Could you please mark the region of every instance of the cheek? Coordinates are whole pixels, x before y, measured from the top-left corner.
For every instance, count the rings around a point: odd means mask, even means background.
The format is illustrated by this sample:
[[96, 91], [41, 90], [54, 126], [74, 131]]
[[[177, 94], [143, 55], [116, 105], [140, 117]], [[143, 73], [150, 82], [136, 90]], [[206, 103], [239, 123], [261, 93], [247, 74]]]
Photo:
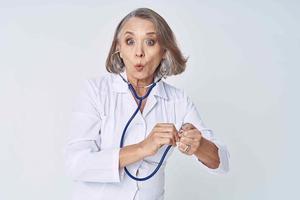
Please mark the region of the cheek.
[[159, 55], [155, 55], [157, 56], [152, 57], [150, 62], [149, 62], [151, 65], [154, 71], [156, 69], [161, 61], [161, 57]]
[[123, 60], [125, 63], [131, 60], [131, 56], [132, 57], [129, 50], [125, 49], [123, 49], [122, 52], [123, 52], [121, 56]]
[[158, 51], [153, 51], [155, 52], [148, 52], [149, 58], [148, 56], [149, 60], [150, 61], [153, 63], [159, 63], [160, 62], [162, 58], [162, 54]]

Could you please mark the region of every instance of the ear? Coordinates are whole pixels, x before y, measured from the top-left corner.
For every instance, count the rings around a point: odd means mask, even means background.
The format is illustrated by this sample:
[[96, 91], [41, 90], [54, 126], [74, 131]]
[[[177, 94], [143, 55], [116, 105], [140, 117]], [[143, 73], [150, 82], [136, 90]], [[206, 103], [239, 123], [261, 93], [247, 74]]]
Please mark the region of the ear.
[[119, 51], [119, 54], [122, 59], [123, 59], [121, 52], [120, 48], [121, 50], [121, 48], [119, 44], [117, 44], [116, 47], [116, 51]]

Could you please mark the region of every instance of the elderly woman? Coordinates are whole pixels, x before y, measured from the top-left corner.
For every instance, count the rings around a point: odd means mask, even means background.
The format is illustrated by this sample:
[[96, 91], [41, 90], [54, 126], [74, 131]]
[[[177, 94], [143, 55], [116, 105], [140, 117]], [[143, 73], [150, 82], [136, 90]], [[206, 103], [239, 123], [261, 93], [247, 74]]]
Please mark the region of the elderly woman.
[[158, 14], [151, 9], [141, 8], [133, 11], [123, 18], [116, 29], [111, 48], [106, 63], [107, 75], [92, 79], [86, 81], [77, 101], [74, 107], [70, 133], [65, 149], [66, 167], [68, 173], [74, 181], [74, 190], [72, 198], [76, 200], [110, 200], [131, 200], [135, 199], [146, 200], [164, 199], [164, 171], [167, 160], [174, 148], [178, 148], [181, 153], [189, 156], [194, 155], [198, 163], [209, 171], [215, 173], [223, 173], [228, 171], [228, 153], [225, 146], [216, 140], [212, 131], [205, 127], [195, 106], [187, 95], [182, 91], [164, 82], [161, 78], [182, 73], [185, 69], [187, 59], [183, 57], [176, 43], [174, 35], [166, 21]]

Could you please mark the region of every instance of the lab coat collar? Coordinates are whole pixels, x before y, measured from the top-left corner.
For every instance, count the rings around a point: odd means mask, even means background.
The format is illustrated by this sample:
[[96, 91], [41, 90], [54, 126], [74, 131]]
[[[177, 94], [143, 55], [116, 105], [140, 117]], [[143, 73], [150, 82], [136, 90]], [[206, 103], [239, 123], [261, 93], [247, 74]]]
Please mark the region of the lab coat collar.
[[[127, 84], [124, 81], [119, 75], [120, 74], [113, 74], [113, 90], [118, 93], [126, 93], [130, 92], [130, 91]], [[166, 99], [168, 99], [168, 97], [166, 93], [164, 85], [164, 81], [162, 80], [160, 80], [152, 90], [150, 94], [152, 94], [159, 97]], [[127, 76], [126, 71], [125, 69], [124, 72], [119, 73], [127, 80]], [[155, 78], [155, 82], [156, 81], [160, 78], [156, 76]]]

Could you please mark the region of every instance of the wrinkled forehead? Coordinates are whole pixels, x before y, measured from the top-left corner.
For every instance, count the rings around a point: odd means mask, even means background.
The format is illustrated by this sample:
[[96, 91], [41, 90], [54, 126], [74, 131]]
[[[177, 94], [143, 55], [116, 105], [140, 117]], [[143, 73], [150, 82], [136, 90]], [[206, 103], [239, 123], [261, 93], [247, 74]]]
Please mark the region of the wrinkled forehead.
[[157, 35], [156, 27], [155, 27], [154, 23], [149, 20], [135, 17], [133, 17], [128, 20], [128, 21], [125, 22], [120, 31], [119, 36], [123, 37], [126, 35], [149, 35], [153, 36]]

